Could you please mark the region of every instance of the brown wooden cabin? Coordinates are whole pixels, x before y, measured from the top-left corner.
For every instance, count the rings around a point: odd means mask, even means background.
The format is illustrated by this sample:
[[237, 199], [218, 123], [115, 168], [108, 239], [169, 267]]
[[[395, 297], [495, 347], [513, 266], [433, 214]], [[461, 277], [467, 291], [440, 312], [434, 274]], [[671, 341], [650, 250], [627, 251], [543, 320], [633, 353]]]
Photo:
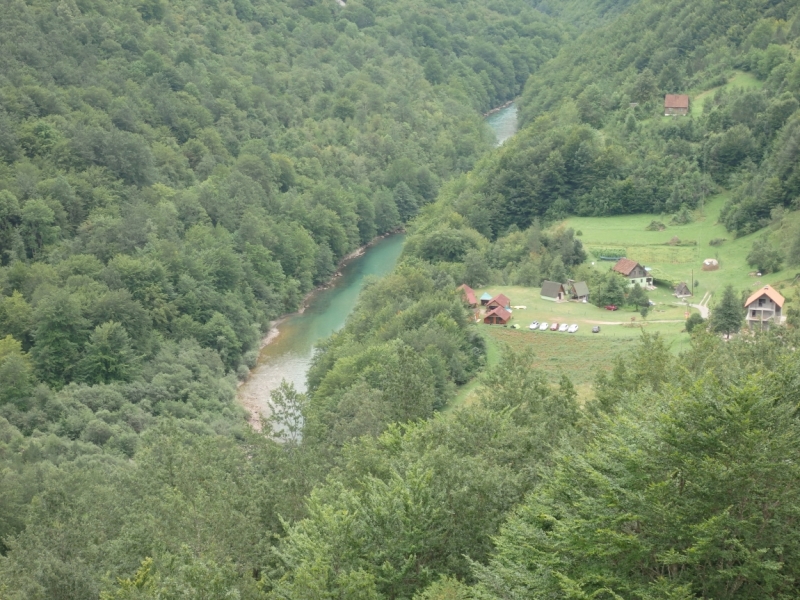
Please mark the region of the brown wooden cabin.
[[474, 290], [467, 285], [463, 284], [456, 289], [461, 290], [465, 301], [470, 307], [476, 307], [478, 303]]
[[664, 106], [665, 116], [684, 116], [688, 114], [689, 110], [689, 95], [667, 94], [665, 97]]
[[494, 325], [506, 325], [512, 316], [509, 311], [502, 307], [496, 307], [485, 314], [484, 321], [485, 324]]
[[500, 308], [510, 308], [510, 299], [503, 294], [499, 294], [493, 298], [486, 305], [488, 310], [499, 307]]

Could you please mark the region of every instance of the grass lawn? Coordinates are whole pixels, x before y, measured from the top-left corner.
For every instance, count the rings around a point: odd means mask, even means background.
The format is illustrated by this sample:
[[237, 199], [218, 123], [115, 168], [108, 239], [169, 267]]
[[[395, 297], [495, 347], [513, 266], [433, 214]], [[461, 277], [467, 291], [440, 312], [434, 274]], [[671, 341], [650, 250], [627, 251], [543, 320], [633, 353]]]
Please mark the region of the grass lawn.
[[[520, 324], [520, 329], [486, 325], [479, 321], [475, 325], [487, 341], [487, 360], [489, 368], [498, 363], [505, 345], [516, 351], [530, 346], [535, 352], [533, 367], [542, 370], [553, 384], [557, 384], [564, 372], [570, 377], [578, 392], [579, 400], [583, 401], [591, 396], [591, 387], [598, 370], [611, 370], [613, 358], [619, 353], [632, 348], [641, 335], [642, 328], [651, 333], [658, 332], [665, 338], [674, 352], [679, 352], [688, 341], [688, 335], [682, 332], [686, 316], [684, 307], [671, 305], [676, 299], [670, 296], [665, 303], [658, 302], [646, 319], [628, 309], [610, 311], [588, 304], [570, 302], [556, 303], [540, 299], [540, 289], [517, 286], [493, 286], [475, 290], [479, 297], [485, 290], [494, 295], [502, 293], [511, 299], [512, 305], [526, 307], [514, 309], [511, 324]], [[461, 388], [447, 410], [477, 401], [480, 381], [476, 378]], [[573, 334], [547, 331], [531, 331], [528, 327], [533, 320], [562, 323], [579, 324], [579, 331]], [[593, 325], [600, 325], [602, 331], [598, 334], [590, 333]]]
[[690, 112], [692, 116], [699, 116], [702, 114], [705, 101], [712, 96], [717, 90], [722, 89], [739, 88], [744, 90], [759, 89], [763, 88], [763, 82], [759, 81], [753, 74], [741, 71], [734, 71], [733, 75], [725, 85], [713, 88], [692, 96], [690, 106]]
[[[785, 267], [779, 272], [757, 278], [746, 260], [754, 240], [765, 234], [769, 235], [774, 246], [785, 249], [800, 228], [800, 212], [787, 213], [779, 225], [736, 239], [719, 222], [719, 215], [728, 197], [727, 193], [707, 198], [704, 205], [694, 212], [694, 222], [684, 225], [670, 225], [671, 215], [642, 214], [611, 217], [572, 217], [557, 225], [575, 229], [590, 256], [589, 263], [597, 270], [608, 271], [614, 263], [599, 260], [591, 253], [606, 249], [619, 249], [626, 256], [648, 267], [656, 279], [678, 282], [699, 282], [692, 303], [698, 303], [707, 292], [712, 295], [708, 306], [712, 307], [726, 285], [731, 284], [739, 291], [752, 291], [769, 284], [782, 292], [790, 302], [800, 299], [793, 282], [798, 269]], [[629, 309], [610, 312], [590, 304], [550, 302], [540, 299], [540, 289], [514, 286], [493, 286], [475, 290], [478, 297], [486, 290], [493, 296], [501, 292], [511, 299], [512, 306], [526, 306], [514, 310], [511, 324], [518, 324], [520, 329], [475, 323], [487, 341], [488, 367], [499, 363], [503, 345], [518, 349], [533, 347], [535, 354], [534, 367], [543, 370], [554, 385], [565, 372], [576, 386], [581, 400], [591, 397], [591, 387], [598, 370], [611, 370], [614, 356], [634, 347], [643, 329], [661, 334], [674, 354], [688, 348], [689, 336], [683, 331], [685, 318], [695, 309], [688, 309], [673, 296], [671, 287], [662, 286], [647, 295], [657, 304], [645, 320]], [[577, 333], [529, 331], [528, 325], [534, 320], [580, 325]], [[760, 89], [763, 84], [750, 73], [735, 71], [723, 88]], [[448, 409], [476, 401], [480, 383], [477, 378], [461, 388]], [[697, 116], [702, 113], [704, 103], [719, 87], [692, 95], [691, 114]], [[717, 271], [702, 271], [702, 263], [707, 258], [718, 259], [720, 267]], [[646, 231], [647, 226], [654, 220], [667, 225], [663, 231]], [[596, 324], [601, 326], [600, 334], [591, 334], [591, 328]], [[669, 245], [672, 237], [678, 237], [682, 245]], [[711, 246], [709, 241], [723, 238], [721, 245]]]
[[[624, 248], [626, 256], [650, 267], [655, 278], [690, 282], [693, 269], [694, 279], [700, 283], [694, 290], [698, 301], [708, 290], [718, 296], [724, 286], [730, 283], [738, 290], [754, 290], [768, 283], [780, 289], [795, 276], [796, 269], [786, 268], [778, 272], [761, 277], [750, 276], [752, 269], [745, 261], [754, 240], [764, 234], [764, 230], [736, 239], [717, 220], [727, 197], [725, 193], [707, 199], [704, 208], [695, 211], [695, 221], [685, 225], [669, 225], [669, 215], [638, 215], [590, 218], [574, 217], [564, 221], [563, 225], [582, 232], [581, 239], [588, 252], [602, 248]], [[768, 233], [776, 247], [785, 247], [800, 224], [800, 213], [787, 213], [780, 227], [769, 229]], [[719, 260], [720, 268], [716, 271], [702, 271], [702, 263], [707, 257]], [[664, 302], [671, 298], [671, 290], [664, 289], [651, 294], [652, 300]], [[652, 220], [662, 221], [667, 227], [662, 231], [645, 231]], [[671, 246], [667, 243], [675, 236], [683, 242], [695, 241], [696, 246]], [[606, 270], [611, 267], [611, 263], [598, 261], [592, 256], [595, 268]], [[718, 246], [710, 246], [709, 242], [716, 238], [725, 238], [725, 242]]]
[[[557, 383], [563, 372], [571, 378], [583, 400], [590, 396], [592, 382], [598, 369], [608, 370], [617, 354], [633, 347], [643, 329], [661, 334], [674, 354], [688, 348], [689, 336], [683, 332], [686, 310], [672, 294], [672, 288], [661, 287], [647, 295], [657, 304], [645, 320], [629, 309], [610, 312], [590, 304], [550, 302], [540, 299], [540, 289], [515, 286], [493, 286], [476, 290], [478, 297], [486, 290], [492, 295], [504, 293], [514, 306], [526, 306], [514, 310], [511, 324], [520, 324], [519, 330], [480, 323], [475, 325], [487, 340], [489, 366], [498, 364], [503, 344], [515, 349], [532, 346], [536, 355], [534, 367], [544, 370], [551, 382]], [[614, 263], [598, 260], [590, 254], [593, 248], [623, 248], [626, 256], [644, 264], [656, 278], [690, 282], [693, 268], [697, 285], [693, 302], [699, 302], [706, 292], [712, 292], [711, 307], [729, 282], [738, 290], [754, 290], [770, 283], [791, 301], [797, 301], [792, 281], [798, 269], [785, 267], [781, 271], [761, 277], [752, 276], [745, 259], [755, 239], [764, 234], [764, 230], [735, 240], [717, 220], [728, 195], [723, 194], [707, 199], [704, 207], [694, 212], [695, 221], [686, 225], [670, 225], [667, 215], [631, 215], [612, 217], [572, 217], [559, 224], [582, 232], [581, 239], [594, 262], [593, 268], [607, 271]], [[787, 213], [780, 225], [765, 230], [776, 247], [786, 247], [800, 226], [800, 212]], [[527, 326], [533, 321], [578, 323], [579, 331], [574, 334], [555, 332], [530, 331]], [[480, 384], [477, 379], [461, 388], [450, 408], [475, 401]], [[702, 272], [702, 261], [707, 258], [716, 258], [720, 264], [718, 271]], [[693, 246], [667, 246], [673, 236], [698, 242]], [[645, 231], [653, 219], [668, 225], [664, 231]], [[710, 246], [709, 241], [716, 238], [727, 238], [720, 246]], [[596, 324], [601, 325], [601, 334], [591, 334], [591, 328]]]

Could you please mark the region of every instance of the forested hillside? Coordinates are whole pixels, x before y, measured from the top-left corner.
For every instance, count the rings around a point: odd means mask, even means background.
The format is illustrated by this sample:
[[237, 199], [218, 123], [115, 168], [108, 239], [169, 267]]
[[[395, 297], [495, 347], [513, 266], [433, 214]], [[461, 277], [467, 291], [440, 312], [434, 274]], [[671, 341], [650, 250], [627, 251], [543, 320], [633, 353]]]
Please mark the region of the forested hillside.
[[516, 95], [530, 72], [555, 53], [564, 29], [520, 2], [468, 3], [461, 12], [417, 3], [353, 2], [343, 9], [333, 3], [201, 2], [69, 2], [5, 3], [2, 8], [0, 99], [0, 288], [2, 414], [26, 434], [50, 431], [61, 437], [111, 445], [130, 456], [138, 433], [157, 415], [196, 419], [218, 431], [242, 425], [232, 400], [233, 381], [225, 373], [246, 374], [270, 319], [297, 308], [304, 294], [333, 275], [340, 258], [379, 235], [399, 227], [436, 196], [440, 182], [470, 167], [491, 144], [477, 113]]
[[[609, 13], [625, 5], [590, 2], [561, 3], [558, 10], [571, 20], [589, 20], [593, 26], [561, 48], [558, 55], [529, 78], [520, 101], [522, 130], [498, 151], [483, 158], [468, 177], [460, 177], [442, 191], [438, 205], [418, 223], [408, 249], [425, 258], [425, 248], [437, 239], [460, 240], [449, 244], [449, 253], [434, 252], [436, 261], [452, 263], [448, 269], [474, 284], [494, 281], [524, 285], [538, 284], [543, 279], [565, 280], [561, 273], [588, 279], [588, 272], [571, 272], [570, 250], [554, 266], [553, 253], [540, 243], [540, 228], [570, 215], [603, 216], [647, 212], [661, 215], [665, 222], [684, 223], [709, 195], [727, 191], [729, 199], [720, 219], [734, 236], [754, 232], [781, 218], [782, 211], [798, 209], [799, 183], [800, 65], [796, 58], [800, 36], [800, 12], [794, 3], [745, 0], [730, 2], [652, 2], [641, 0], [614, 17]], [[665, 94], [691, 95], [689, 118], [663, 117]]]
[[[0, 596], [12, 600], [334, 599], [477, 600], [520, 598], [749, 599], [797, 597], [800, 545], [795, 534], [800, 484], [797, 329], [789, 328], [727, 341], [696, 326], [679, 356], [651, 334], [596, 375], [589, 397], [580, 397], [572, 380], [531, 368], [533, 354], [506, 349], [486, 371], [487, 349], [455, 285], [498, 283], [538, 286], [543, 279], [591, 278], [580, 232], [548, 225], [564, 216], [655, 212], [681, 221], [716, 191], [731, 195], [722, 217], [733, 236], [755, 230], [795, 206], [800, 195], [796, 139], [800, 125], [799, 11], [786, 0], [570, 2], [371, 0], [349, 2], [261, 0], [32, 1], [3, 3], [0, 24]], [[307, 292], [330, 278], [340, 259], [370, 239], [409, 224], [404, 256], [391, 276], [367, 284], [345, 327], [321, 345], [309, 373], [307, 395], [283, 384], [271, 397], [275, 411], [255, 433], [234, 398], [237, 378], [246, 376], [270, 319], [296, 308]], [[523, 130], [496, 151], [479, 114], [520, 94]], [[692, 94], [692, 117], [667, 120], [662, 109], [664, 93]], [[452, 409], [456, 388], [480, 376], [476, 402]]]
[[[529, 74], [555, 54], [568, 29], [518, 0], [461, 3], [455, 11], [447, 3], [361, 1], [347, 3], [262, 1], [198, 2], [64, 0], [60, 2], [5, 2], [0, 7], [0, 414], [0, 553], [18, 557], [3, 563], [0, 597], [94, 598], [118, 576], [133, 574], [144, 556], [180, 555], [189, 538], [175, 534], [203, 476], [186, 463], [189, 454], [220, 457], [195, 467], [240, 474], [241, 483], [262, 480], [273, 500], [252, 488], [231, 506], [238, 484], [228, 485], [209, 514], [208, 542], [225, 548], [215, 555], [193, 545], [187, 556], [234, 562], [238, 578], [244, 565], [218, 535], [221, 526], [249, 553], [252, 588], [283, 518], [302, 514], [303, 497], [326, 472], [328, 460], [307, 471], [292, 463], [274, 442], [250, 440], [244, 411], [235, 401], [235, 384], [256, 362], [260, 341], [271, 319], [298, 308], [305, 294], [334, 275], [339, 259], [378, 236], [400, 228], [436, 197], [441, 183], [470, 168], [494, 143], [479, 114], [518, 95]], [[382, 356], [404, 347], [394, 372], [384, 367], [381, 380], [370, 380], [373, 399], [404, 389], [408, 360], [417, 368], [427, 405], [398, 412], [388, 400], [373, 429], [380, 432], [389, 422], [427, 416], [482, 365], [483, 348], [466, 334], [463, 308], [447, 287], [453, 282], [421, 267], [415, 275], [420, 289], [408, 291], [402, 275], [398, 285], [429, 319], [413, 325], [421, 333], [387, 341]], [[134, 535], [140, 542], [122, 542], [125, 519], [159, 499], [166, 512]], [[91, 518], [100, 528], [84, 536], [75, 522], [58, 534], [48, 528], [82, 514], [89, 505], [110, 509]], [[242, 529], [215, 520], [230, 510], [244, 516], [252, 537], [239, 539]], [[167, 496], [180, 487], [169, 464], [179, 464], [187, 487], [170, 500]], [[111, 507], [129, 484], [141, 498]], [[258, 454], [264, 458], [262, 471], [235, 462]], [[324, 389], [345, 392], [348, 386], [330, 376]], [[336, 448], [362, 430], [340, 431]], [[49, 533], [25, 529], [38, 520]], [[128, 546], [119, 555], [104, 544]], [[294, 493], [288, 482], [299, 472]]]

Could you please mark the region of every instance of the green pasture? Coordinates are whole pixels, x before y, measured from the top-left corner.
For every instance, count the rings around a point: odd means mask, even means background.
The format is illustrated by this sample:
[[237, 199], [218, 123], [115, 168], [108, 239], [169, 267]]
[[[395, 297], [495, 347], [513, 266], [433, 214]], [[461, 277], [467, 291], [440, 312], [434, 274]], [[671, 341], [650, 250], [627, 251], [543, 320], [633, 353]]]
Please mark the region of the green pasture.
[[702, 114], [705, 101], [720, 89], [726, 89], [737, 88], [745, 90], [756, 89], [763, 87], [763, 82], [759, 81], [753, 74], [741, 71], [734, 71], [732, 76], [725, 85], [706, 90], [691, 97], [690, 106], [690, 112], [692, 116], [699, 116]]
[[[541, 299], [540, 289], [518, 286], [492, 286], [475, 290], [479, 297], [485, 291], [494, 296], [503, 292], [511, 301], [512, 306], [525, 306], [513, 309], [510, 325], [518, 324], [520, 328], [486, 325], [481, 320], [474, 325], [487, 341], [487, 360], [489, 368], [501, 360], [503, 347], [507, 346], [514, 350], [533, 348], [535, 355], [533, 367], [542, 370], [553, 384], [557, 384], [562, 374], [567, 374], [575, 385], [582, 401], [591, 396], [591, 386], [599, 370], [611, 370], [612, 360], [618, 353], [634, 347], [643, 329], [650, 333], [658, 333], [664, 337], [673, 352], [680, 352], [690, 339], [683, 331], [686, 314], [684, 305], [674, 305], [679, 301], [668, 294], [663, 300], [653, 297], [656, 304], [646, 319], [628, 307], [612, 312], [587, 303], [568, 302], [556, 303]], [[461, 388], [448, 409], [475, 402], [481, 381], [476, 378]], [[530, 331], [529, 326], [533, 320], [540, 322], [578, 324], [580, 329], [574, 334], [546, 331]], [[594, 325], [602, 327], [599, 334], [590, 333]]]
[[[800, 212], [787, 213], [780, 222], [751, 235], [735, 238], [718, 222], [720, 212], [729, 196], [721, 194], [707, 199], [704, 206], [693, 212], [694, 221], [685, 225], [670, 225], [671, 215], [630, 215], [611, 217], [571, 217], [557, 225], [576, 229], [590, 257], [588, 263], [595, 269], [608, 271], [614, 263], [598, 260], [591, 252], [603, 249], [621, 249], [626, 256], [648, 266], [656, 279], [691, 282], [693, 276], [699, 283], [689, 303], [698, 303], [707, 292], [711, 292], [710, 308], [729, 282], [738, 290], [754, 290], [769, 284], [780, 290], [791, 303], [795, 295], [792, 283], [799, 269], [784, 267], [781, 271], [757, 278], [745, 260], [754, 240], [766, 233], [775, 246], [786, 248], [800, 227]], [[486, 325], [481, 322], [474, 324], [487, 340], [489, 367], [501, 360], [501, 348], [506, 345], [514, 349], [533, 348], [535, 355], [534, 367], [543, 370], [553, 384], [557, 384], [563, 372], [574, 382], [582, 401], [590, 397], [592, 384], [598, 371], [611, 369], [615, 355], [633, 348], [643, 329], [650, 333], [660, 333], [675, 354], [688, 348], [689, 337], [684, 330], [685, 317], [695, 310], [673, 296], [671, 286], [661, 286], [647, 295], [656, 303], [646, 319], [627, 307], [611, 312], [593, 305], [573, 302], [556, 303], [540, 299], [540, 289], [517, 286], [492, 286], [476, 290], [476, 295], [505, 293], [513, 306], [525, 306], [513, 310], [510, 325], [518, 324], [520, 329]], [[546, 331], [529, 331], [528, 326], [533, 320], [580, 325], [576, 334]], [[451, 407], [475, 402], [480, 385], [478, 378], [461, 388]], [[720, 268], [715, 271], [702, 271], [702, 263], [708, 257], [719, 261]], [[655, 220], [667, 225], [663, 231], [647, 231], [648, 225]], [[726, 240], [720, 246], [710, 246], [709, 241], [722, 238]], [[676, 235], [682, 244], [696, 242], [692, 245], [669, 245]], [[597, 323], [601, 328], [600, 334], [592, 334], [591, 329]]]
[[[754, 290], [768, 283], [780, 290], [783, 282], [794, 277], [796, 269], [784, 268], [778, 272], [761, 277], [751, 275], [753, 269], [747, 265], [746, 259], [754, 240], [765, 234], [764, 230], [737, 239], [718, 222], [720, 212], [727, 198], [725, 193], [707, 199], [705, 206], [694, 212], [694, 222], [684, 225], [670, 225], [670, 215], [630, 215], [611, 217], [571, 217], [561, 224], [581, 232], [581, 239], [597, 269], [608, 270], [613, 263], [598, 260], [590, 252], [604, 248], [624, 248], [626, 256], [651, 268], [654, 278], [690, 282], [693, 273], [700, 285], [694, 289], [698, 300], [708, 291], [716, 293], [729, 283], [739, 290]], [[800, 224], [800, 213], [788, 213], [781, 223], [766, 230], [776, 247], [786, 247]], [[719, 260], [720, 268], [715, 271], [702, 271], [702, 264], [707, 257]], [[671, 289], [661, 289], [650, 296], [656, 301], [664, 301], [671, 296]], [[646, 231], [647, 226], [654, 220], [664, 223], [667, 227], [662, 231]], [[669, 246], [673, 237], [678, 237], [682, 244], [693, 242], [697, 245]], [[720, 246], [711, 246], [709, 242], [715, 239], [726, 239]]]

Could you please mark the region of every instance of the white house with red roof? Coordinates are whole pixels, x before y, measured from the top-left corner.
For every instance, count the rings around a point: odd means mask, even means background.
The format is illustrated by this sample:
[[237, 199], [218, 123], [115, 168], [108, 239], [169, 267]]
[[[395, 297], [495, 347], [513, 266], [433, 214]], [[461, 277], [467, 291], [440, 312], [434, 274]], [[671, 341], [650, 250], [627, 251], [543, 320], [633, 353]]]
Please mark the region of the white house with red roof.
[[637, 282], [642, 287], [647, 289], [653, 286], [653, 278], [649, 273], [646, 267], [631, 259], [626, 258], [622, 258], [613, 266], [612, 270], [624, 276], [628, 281], [628, 287], [633, 287]]
[[752, 294], [745, 302], [745, 306], [747, 310], [746, 320], [750, 329], [756, 329], [762, 331], [769, 330], [770, 326], [782, 324], [782, 309], [785, 299], [782, 295], [769, 285], [767, 285]]

